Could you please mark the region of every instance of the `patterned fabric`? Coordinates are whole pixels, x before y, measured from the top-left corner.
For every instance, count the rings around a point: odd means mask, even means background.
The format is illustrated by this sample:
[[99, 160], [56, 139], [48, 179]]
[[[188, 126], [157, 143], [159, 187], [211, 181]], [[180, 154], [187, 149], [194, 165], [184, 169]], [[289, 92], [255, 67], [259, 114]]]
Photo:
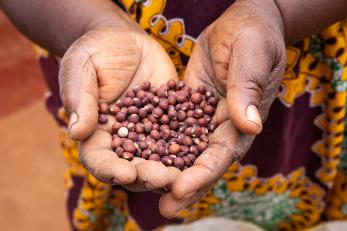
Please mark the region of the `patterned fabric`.
[[[338, 22], [320, 33], [287, 48], [287, 65], [279, 94], [271, 109], [269, 119], [265, 124], [262, 134], [257, 137], [251, 149], [240, 163], [233, 164], [218, 183], [201, 201], [179, 215], [179, 220], [169, 221], [161, 217], [157, 207], [159, 196], [151, 193], [130, 193], [120, 187], [115, 187], [99, 182], [84, 169], [78, 159], [77, 144], [69, 139], [64, 126], [68, 121], [59, 101], [57, 85], [58, 64], [54, 57], [41, 50], [37, 49], [47, 82], [52, 92], [48, 100], [48, 108], [54, 115], [62, 126], [61, 136], [63, 152], [67, 165], [64, 179], [68, 197], [69, 216], [74, 230], [135, 230], [159, 228], [171, 222], [188, 222], [209, 216], [219, 216], [232, 219], [239, 219], [252, 222], [267, 230], [298, 230], [310, 227], [325, 220], [347, 219], [347, 146], [345, 126], [346, 116], [347, 68], [347, 53], [345, 52], [347, 39], [347, 23]], [[120, 2], [132, 18], [164, 47], [175, 65], [180, 77], [184, 75], [185, 67], [195, 44], [195, 39], [201, 31], [221, 14], [233, 1], [215, 0], [212, 8], [209, 1], [179, 0], [124, 0]]]

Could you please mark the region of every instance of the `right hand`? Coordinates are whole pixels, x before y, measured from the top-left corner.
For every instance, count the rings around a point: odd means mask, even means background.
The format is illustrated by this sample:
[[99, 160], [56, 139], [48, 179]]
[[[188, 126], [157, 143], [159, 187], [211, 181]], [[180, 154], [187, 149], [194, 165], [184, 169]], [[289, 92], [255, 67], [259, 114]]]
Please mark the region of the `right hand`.
[[69, 115], [69, 124], [68, 129], [69, 135], [72, 139], [81, 141], [79, 149], [80, 160], [89, 172], [101, 181], [112, 184], [120, 184], [132, 191], [150, 191], [165, 187], [172, 182], [179, 170], [173, 167], [168, 168], [159, 162], [137, 158], [130, 162], [119, 158], [111, 149], [111, 136], [109, 132], [112, 122], [116, 120], [110, 117], [107, 125], [98, 125], [97, 121], [98, 115], [98, 102], [110, 103], [115, 101], [127, 91], [148, 80], [158, 86], [170, 79], [177, 79], [177, 74], [174, 65], [162, 47], [134, 23], [129, 20], [124, 20], [124, 27], [112, 27], [99, 25], [88, 31], [69, 48], [62, 59], [59, 77], [60, 91], [62, 102]]

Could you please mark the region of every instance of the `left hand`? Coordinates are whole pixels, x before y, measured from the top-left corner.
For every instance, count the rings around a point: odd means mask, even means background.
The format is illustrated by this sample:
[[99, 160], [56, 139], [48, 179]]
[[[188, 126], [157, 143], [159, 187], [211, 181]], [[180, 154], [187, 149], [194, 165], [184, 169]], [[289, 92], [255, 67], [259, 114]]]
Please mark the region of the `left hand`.
[[185, 76], [185, 82], [193, 87], [204, 85], [221, 98], [214, 119], [220, 124], [212, 135], [208, 149], [195, 161], [194, 166], [184, 171], [178, 175], [172, 185], [171, 192], [164, 195], [160, 202], [160, 211], [165, 216], [171, 218], [183, 209], [196, 202], [220, 179], [230, 165], [243, 157], [254, 140], [254, 136], [260, 133], [262, 129], [262, 124], [266, 119], [270, 107], [277, 93], [285, 67], [285, 49], [283, 20], [273, 0], [260, 1], [254, 0], [238, 0], [217, 19], [214, 23], [204, 30], [200, 36], [189, 61]]

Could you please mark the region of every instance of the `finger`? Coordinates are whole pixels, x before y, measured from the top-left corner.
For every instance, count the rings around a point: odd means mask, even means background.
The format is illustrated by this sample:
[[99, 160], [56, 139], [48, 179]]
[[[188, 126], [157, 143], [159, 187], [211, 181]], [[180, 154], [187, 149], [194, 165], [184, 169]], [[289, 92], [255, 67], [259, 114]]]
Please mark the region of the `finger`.
[[60, 95], [64, 106], [69, 114], [69, 123], [68, 128], [70, 137], [75, 140], [82, 140], [88, 137], [92, 132], [97, 122], [98, 112], [98, 87], [95, 70], [86, 53], [78, 52], [78, 48], [71, 47], [64, 56], [62, 60], [59, 75]]
[[[258, 33], [252, 31], [241, 35], [233, 45], [228, 71], [227, 90], [227, 99], [229, 116], [234, 125], [244, 133], [251, 135], [256, 135], [260, 133], [262, 129], [262, 124], [267, 115], [269, 108], [273, 101], [277, 93], [281, 78], [278, 71], [273, 72], [273, 69], [278, 70], [281, 62], [280, 69], [284, 69], [283, 58], [277, 58], [284, 55], [279, 53], [276, 44], [272, 44], [268, 38], [259, 37]], [[247, 39], [253, 37], [256, 39]]]
[[79, 150], [80, 160], [84, 167], [93, 175], [98, 179], [103, 182], [113, 184], [129, 184], [136, 180], [137, 174], [135, 166], [127, 160], [119, 158], [110, 148], [111, 146], [111, 135], [107, 132], [103, 130], [98, 129], [86, 140], [80, 143]]
[[208, 187], [203, 188], [198, 192], [195, 194], [185, 199], [179, 200], [175, 198], [171, 192], [165, 194], [160, 198], [159, 205], [159, 210], [162, 216], [166, 217], [168, 219], [172, 219], [176, 217], [181, 211], [188, 208], [192, 205], [197, 202], [207, 193], [210, 188], [210, 186], [206, 186]]
[[156, 190], [161, 189], [167, 190], [171, 185], [174, 180], [180, 171], [176, 168], [172, 167], [167, 167], [160, 162], [149, 160], [139, 162], [134, 166], [136, 166], [137, 172], [138, 177], [137, 177], [136, 181], [128, 185], [123, 186], [130, 191], [136, 192], [145, 191], [152, 191]]
[[231, 164], [241, 158], [248, 150], [254, 138], [254, 137], [240, 133], [240, 131], [234, 127], [230, 121], [228, 120], [219, 125], [211, 137], [210, 143], [208, 147], [196, 160], [193, 166], [187, 169], [178, 175], [172, 186], [172, 192], [174, 197], [179, 200], [189, 197], [197, 193], [200, 189], [212, 184], [220, 178]]

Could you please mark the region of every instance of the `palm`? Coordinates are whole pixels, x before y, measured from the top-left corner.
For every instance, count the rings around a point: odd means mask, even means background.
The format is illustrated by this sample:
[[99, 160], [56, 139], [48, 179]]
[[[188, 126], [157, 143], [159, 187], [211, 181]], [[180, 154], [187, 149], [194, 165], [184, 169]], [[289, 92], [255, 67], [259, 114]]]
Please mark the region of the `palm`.
[[[81, 133], [80, 137], [92, 134], [80, 144], [80, 158], [83, 165], [95, 176], [100, 180], [108, 183], [121, 184], [133, 191], [140, 191], [153, 190], [167, 186], [178, 170], [174, 168], [168, 168], [159, 162], [135, 158], [130, 162], [119, 158], [111, 149], [111, 141], [110, 128], [115, 121], [114, 117], [109, 117], [108, 123], [103, 125], [97, 125], [96, 121], [97, 115], [97, 102], [113, 103], [128, 90], [143, 83], [147, 80], [158, 86], [168, 80], [177, 78], [177, 74], [173, 64], [161, 46], [143, 32], [135, 30], [127, 31], [110, 28], [102, 28], [88, 33], [72, 46], [63, 61], [62, 66], [61, 79], [65, 80], [63, 75], [70, 70], [63, 69], [76, 59], [80, 67], [78, 75], [85, 79], [74, 88], [85, 88], [80, 96], [84, 99], [80, 104], [87, 104], [84, 110], [78, 113], [84, 115], [89, 114], [85, 123], [87, 126], [81, 128], [77, 133]], [[62, 92], [68, 87], [64, 81]], [[75, 84], [72, 80], [70, 85]]]

